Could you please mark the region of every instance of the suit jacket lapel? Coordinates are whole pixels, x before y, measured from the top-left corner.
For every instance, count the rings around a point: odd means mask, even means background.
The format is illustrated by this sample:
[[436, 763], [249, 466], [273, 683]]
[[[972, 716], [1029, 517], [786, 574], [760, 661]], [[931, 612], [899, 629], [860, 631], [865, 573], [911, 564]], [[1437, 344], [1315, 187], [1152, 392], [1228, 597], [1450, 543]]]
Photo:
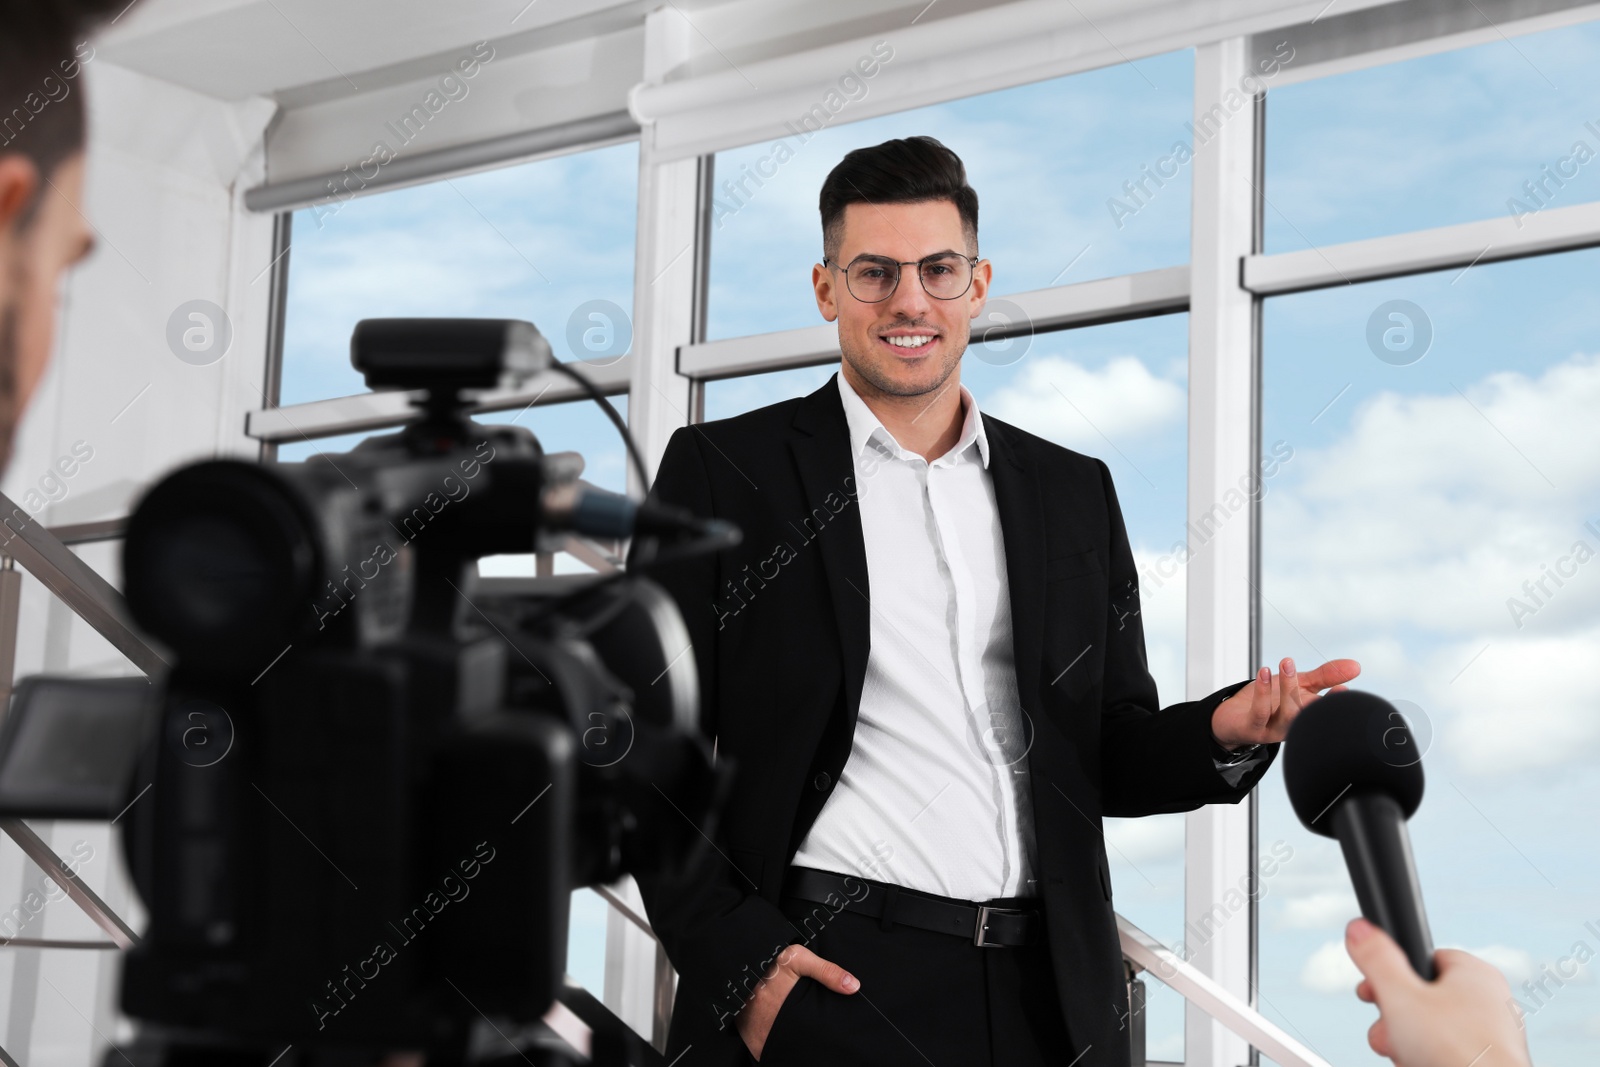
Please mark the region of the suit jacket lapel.
[[990, 449], [990, 468], [1002, 532], [1011, 611], [1015, 664], [1019, 695], [1025, 706], [1039, 697], [1032, 684], [1037, 677], [1041, 660], [1044, 601], [1045, 540], [1041, 487], [1036, 463], [1030, 463], [1020, 443], [1006, 426], [982, 414]]
[[[819, 509], [830, 518], [826, 526], [814, 537], [826, 578], [841, 650], [849, 729], [853, 731], [863, 686], [870, 641], [870, 593], [863, 530], [857, 501], [835, 513], [824, 501], [832, 494], [855, 498], [855, 469], [849, 446], [849, 434], [837, 383], [832, 379], [801, 401], [796, 410], [790, 444], [810, 514]], [[797, 525], [803, 516], [794, 516]]]

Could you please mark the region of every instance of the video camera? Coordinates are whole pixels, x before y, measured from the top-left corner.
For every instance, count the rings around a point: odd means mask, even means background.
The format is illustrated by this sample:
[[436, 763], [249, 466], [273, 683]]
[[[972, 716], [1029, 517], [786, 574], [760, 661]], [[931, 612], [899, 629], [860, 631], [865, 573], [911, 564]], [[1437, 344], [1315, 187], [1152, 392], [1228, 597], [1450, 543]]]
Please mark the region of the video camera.
[[[640, 540], [658, 560], [736, 544], [736, 528], [584, 486], [570, 457], [546, 456], [529, 429], [472, 421], [465, 396], [551, 369], [573, 377], [622, 424], [593, 386], [556, 361], [532, 323], [506, 320], [365, 319], [352, 334], [352, 362], [373, 389], [409, 389], [419, 412], [402, 429], [302, 463], [199, 462], [173, 472], [145, 493], [128, 523], [122, 565], [129, 612], [170, 666], [161, 677], [105, 680], [32, 677], [20, 683], [0, 740], [0, 816], [119, 820], [127, 866], [150, 915], [147, 933], [123, 958], [121, 1009], [144, 1024], [132, 1050], [135, 1064], [373, 1064], [388, 1050], [421, 1050], [429, 1063], [577, 1063], [537, 1025], [562, 988], [570, 891], [691, 862], [709, 836], [726, 777], [697, 728], [697, 676], [684, 622], [661, 587], [624, 573], [532, 579], [480, 579], [479, 557], [546, 550], [563, 531]], [[638, 1038], [597, 1031], [589, 1062], [640, 1063]]]

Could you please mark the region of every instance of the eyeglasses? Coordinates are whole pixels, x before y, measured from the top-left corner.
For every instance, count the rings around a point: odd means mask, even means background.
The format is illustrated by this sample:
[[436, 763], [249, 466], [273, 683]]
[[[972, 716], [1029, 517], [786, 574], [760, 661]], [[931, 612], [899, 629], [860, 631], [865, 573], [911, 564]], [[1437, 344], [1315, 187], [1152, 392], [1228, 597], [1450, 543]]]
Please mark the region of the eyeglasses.
[[949, 300], [963, 296], [970, 287], [978, 256], [967, 257], [953, 252], [941, 252], [913, 261], [896, 262], [886, 257], [867, 255], [859, 256], [845, 268], [824, 258], [823, 266], [844, 271], [848, 290], [859, 302], [874, 303], [887, 299], [896, 289], [900, 280], [902, 266], [915, 265], [924, 290], [934, 299]]

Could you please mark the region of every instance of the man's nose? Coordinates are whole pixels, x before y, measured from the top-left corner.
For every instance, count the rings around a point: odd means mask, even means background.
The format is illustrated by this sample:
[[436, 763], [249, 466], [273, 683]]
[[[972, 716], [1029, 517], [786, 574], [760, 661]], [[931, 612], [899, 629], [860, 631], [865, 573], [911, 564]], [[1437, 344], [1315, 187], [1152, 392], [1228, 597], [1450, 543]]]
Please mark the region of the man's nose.
[[897, 316], [914, 320], [924, 317], [931, 309], [932, 301], [922, 284], [917, 265], [902, 266], [898, 285], [886, 302], [885, 311], [893, 313]]

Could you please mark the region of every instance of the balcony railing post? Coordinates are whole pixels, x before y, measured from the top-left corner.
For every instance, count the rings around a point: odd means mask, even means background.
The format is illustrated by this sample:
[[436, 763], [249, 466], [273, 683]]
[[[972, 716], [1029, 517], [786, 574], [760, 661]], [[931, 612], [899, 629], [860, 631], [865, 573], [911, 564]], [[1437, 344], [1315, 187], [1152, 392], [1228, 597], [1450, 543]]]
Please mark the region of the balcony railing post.
[[9, 709], [11, 692], [15, 681], [16, 645], [18, 637], [22, 574], [16, 569], [14, 559], [9, 554], [0, 557], [0, 723]]
[[1130, 1054], [1129, 1067], [1147, 1067], [1146, 1012], [1146, 985], [1137, 975], [1142, 969], [1124, 956], [1124, 967], [1126, 979], [1128, 1004], [1125, 1027], [1130, 1031]]

